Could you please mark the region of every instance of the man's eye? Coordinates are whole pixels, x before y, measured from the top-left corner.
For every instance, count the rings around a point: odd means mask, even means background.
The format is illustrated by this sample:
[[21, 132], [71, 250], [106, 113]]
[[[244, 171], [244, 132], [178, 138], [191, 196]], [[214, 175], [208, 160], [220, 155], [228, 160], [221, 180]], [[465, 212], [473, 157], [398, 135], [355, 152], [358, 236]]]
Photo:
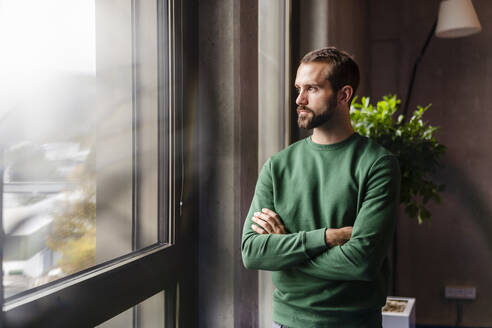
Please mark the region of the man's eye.
[[313, 92], [317, 90], [315, 87], [309, 87], [309, 89], [308, 90]]

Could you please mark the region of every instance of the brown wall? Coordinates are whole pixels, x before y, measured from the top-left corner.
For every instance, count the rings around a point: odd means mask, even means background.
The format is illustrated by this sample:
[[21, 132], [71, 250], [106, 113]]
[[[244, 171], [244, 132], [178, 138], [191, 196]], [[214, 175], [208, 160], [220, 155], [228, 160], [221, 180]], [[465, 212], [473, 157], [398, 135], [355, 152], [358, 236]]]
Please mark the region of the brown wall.
[[[429, 123], [442, 127], [437, 139], [448, 147], [444, 162], [445, 168], [438, 174], [437, 181], [446, 184], [447, 188], [443, 195], [441, 205], [429, 207], [433, 214], [432, 225], [426, 224], [420, 225], [404, 216], [400, 217], [398, 231], [398, 246], [399, 250], [397, 292], [400, 296], [417, 297], [417, 324], [453, 325], [456, 321], [456, 304], [443, 299], [443, 290], [445, 285], [471, 285], [477, 287], [477, 301], [463, 303], [463, 327], [492, 326], [492, 190], [490, 183], [492, 179], [492, 155], [489, 128], [492, 122], [492, 73], [492, 25], [492, 2], [485, 0], [474, 0], [474, 4], [483, 28], [481, 34], [459, 39], [443, 39], [433, 38], [419, 68], [409, 109], [417, 105], [433, 104], [426, 116]], [[405, 97], [410, 71], [437, 14], [439, 1], [406, 1], [377, 0], [371, 2], [371, 96], [376, 99], [387, 93], [397, 93], [401, 98]]]

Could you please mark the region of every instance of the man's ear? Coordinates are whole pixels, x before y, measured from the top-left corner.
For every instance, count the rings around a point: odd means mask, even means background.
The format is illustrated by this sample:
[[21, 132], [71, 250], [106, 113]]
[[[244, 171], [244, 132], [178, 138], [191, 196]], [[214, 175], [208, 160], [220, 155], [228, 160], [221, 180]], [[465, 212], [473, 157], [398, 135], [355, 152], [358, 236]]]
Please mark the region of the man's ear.
[[350, 105], [349, 102], [353, 94], [353, 88], [349, 85], [345, 85], [339, 90], [338, 95], [338, 101], [341, 103], [345, 103], [349, 105]]

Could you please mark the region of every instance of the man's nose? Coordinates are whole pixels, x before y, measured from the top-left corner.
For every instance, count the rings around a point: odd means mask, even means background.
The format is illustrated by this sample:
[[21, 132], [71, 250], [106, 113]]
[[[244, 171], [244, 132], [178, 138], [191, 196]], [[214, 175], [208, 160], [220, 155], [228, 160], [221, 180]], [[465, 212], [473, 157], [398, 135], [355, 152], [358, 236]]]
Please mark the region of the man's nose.
[[307, 105], [307, 98], [304, 91], [300, 91], [296, 99], [296, 104], [299, 105]]

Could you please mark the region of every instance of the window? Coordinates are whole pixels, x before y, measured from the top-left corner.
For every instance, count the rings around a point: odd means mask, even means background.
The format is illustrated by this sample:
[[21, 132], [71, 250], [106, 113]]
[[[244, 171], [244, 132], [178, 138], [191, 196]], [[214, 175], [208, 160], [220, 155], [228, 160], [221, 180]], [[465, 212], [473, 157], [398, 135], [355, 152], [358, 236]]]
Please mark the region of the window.
[[[174, 91], [177, 48], [175, 22], [180, 15], [173, 1], [153, 0], [2, 0], [0, 12], [0, 35], [6, 50], [1, 61], [3, 76], [0, 98], [2, 174], [3, 270], [4, 312], [8, 326], [68, 326], [75, 321], [94, 327], [160, 291], [170, 308], [176, 297], [176, 268], [177, 251], [174, 236], [176, 193], [175, 177], [179, 175], [175, 150], [179, 138], [174, 132], [176, 104]], [[145, 312], [145, 303], [133, 310], [134, 315]]]

